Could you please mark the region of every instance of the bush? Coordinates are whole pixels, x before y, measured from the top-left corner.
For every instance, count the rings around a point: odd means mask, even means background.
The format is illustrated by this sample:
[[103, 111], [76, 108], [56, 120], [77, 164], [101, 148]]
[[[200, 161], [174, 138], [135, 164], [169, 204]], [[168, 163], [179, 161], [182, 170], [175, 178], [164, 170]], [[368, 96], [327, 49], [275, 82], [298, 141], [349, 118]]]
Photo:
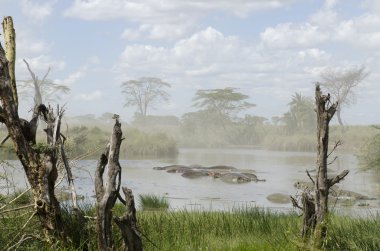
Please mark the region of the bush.
[[360, 162], [365, 168], [376, 169], [380, 170], [380, 134], [376, 134], [373, 138], [369, 139], [366, 143], [361, 149], [360, 153], [358, 157]]

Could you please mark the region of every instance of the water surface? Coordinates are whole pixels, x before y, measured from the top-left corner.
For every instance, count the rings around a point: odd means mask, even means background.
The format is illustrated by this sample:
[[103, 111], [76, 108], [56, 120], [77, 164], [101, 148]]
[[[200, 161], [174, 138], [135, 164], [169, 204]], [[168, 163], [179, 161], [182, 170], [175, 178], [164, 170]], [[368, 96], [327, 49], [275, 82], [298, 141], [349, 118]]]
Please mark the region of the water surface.
[[[316, 153], [294, 152], [284, 152], [248, 149], [180, 149], [178, 157], [174, 159], [146, 160], [121, 160], [122, 172], [122, 185], [133, 189], [136, 198], [139, 194], [152, 194], [169, 197], [171, 209], [227, 210], [235, 207], [248, 206], [256, 206], [280, 210], [287, 210], [292, 208], [291, 204], [279, 204], [268, 201], [267, 196], [273, 193], [280, 193], [290, 195], [300, 194], [294, 186], [295, 181], [308, 180], [305, 170], [315, 169]], [[222, 165], [230, 165], [239, 169], [254, 170], [258, 178], [267, 180], [265, 182], [238, 184], [229, 184], [210, 177], [204, 177], [196, 179], [190, 179], [184, 178], [179, 174], [153, 170], [154, 166], [163, 166], [172, 164], [191, 165], [198, 164], [203, 166]], [[364, 194], [372, 198], [380, 198], [380, 174], [369, 171], [364, 172], [359, 169], [356, 157], [350, 154], [338, 154], [338, 159], [328, 167], [336, 174], [347, 168], [350, 173], [340, 185], [341, 189], [349, 190]], [[94, 193], [94, 176], [97, 160], [81, 160], [73, 166], [73, 172], [76, 177], [75, 182], [78, 193], [92, 200]], [[344, 207], [346, 212], [355, 212], [359, 210], [366, 210], [379, 207], [379, 199], [357, 202], [349, 202], [350, 207]], [[16, 168], [8, 170], [19, 187], [25, 187], [26, 184], [23, 173], [16, 161], [11, 161]], [[60, 186], [67, 186], [64, 180]], [[368, 205], [363, 208], [360, 204]]]

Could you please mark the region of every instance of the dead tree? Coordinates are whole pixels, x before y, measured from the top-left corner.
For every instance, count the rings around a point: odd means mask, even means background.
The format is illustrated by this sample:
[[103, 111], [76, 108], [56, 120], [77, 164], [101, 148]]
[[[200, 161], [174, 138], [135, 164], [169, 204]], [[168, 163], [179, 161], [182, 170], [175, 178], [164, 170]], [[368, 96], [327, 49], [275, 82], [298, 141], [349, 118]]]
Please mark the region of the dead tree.
[[302, 237], [308, 237], [312, 232], [317, 245], [320, 245], [326, 236], [327, 224], [328, 205], [329, 191], [331, 187], [342, 180], [350, 171], [346, 170], [334, 178], [328, 178], [327, 172], [328, 158], [340, 143], [341, 142], [336, 143], [336, 144], [330, 153], [328, 152], [329, 138], [329, 124], [335, 113], [338, 105], [337, 101], [333, 104], [330, 100], [330, 94], [322, 95], [319, 84], [317, 84], [315, 94], [317, 122], [317, 164], [316, 168], [317, 172], [314, 180], [307, 171], [307, 173], [314, 185], [314, 190], [315, 194], [314, 198], [308, 195], [305, 191], [302, 195], [302, 206], [299, 206], [295, 199], [292, 197], [293, 205], [299, 208], [304, 212], [304, 220], [302, 228]]
[[[119, 193], [121, 182], [121, 167], [119, 161], [119, 153], [122, 140], [122, 134], [121, 125], [118, 119], [118, 115], [114, 115], [115, 123], [110, 141], [104, 152], [101, 156], [97, 166], [95, 177], [95, 186], [97, 205], [97, 227], [98, 249], [104, 251], [115, 250], [112, 233], [112, 225], [113, 219], [112, 210], [118, 197], [127, 208], [127, 212], [124, 217], [115, 219], [116, 224], [120, 227], [124, 242], [124, 246], [130, 250], [137, 251], [142, 250], [142, 246], [136, 219], [134, 202], [132, 192], [126, 188], [123, 188], [126, 198], [125, 200], [121, 198]], [[105, 181], [103, 177], [106, 170], [107, 170]]]
[[115, 218], [115, 222], [120, 229], [123, 238], [124, 244], [123, 250], [134, 251], [139, 251], [143, 250], [143, 248], [138, 224], [137, 223], [135, 204], [133, 195], [132, 190], [125, 187], [123, 187], [123, 192], [125, 196], [125, 201], [126, 211], [123, 217], [119, 217]]
[[[15, 53], [6, 53], [0, 43], [0, 98], [1, 102], [0, 113], [0, 122], [4, 123], [13, 142], [15, 151], [22, 165], [29, 183], [33, 192], [35, 213], [38, 217], [41, 223], [47, 238], [51, 240], [57, 237], [62, 240], [66, 239], [65, 227], [62, 221], [60, 206], [54, 194], [54, 189], [58, 174], [57, 169], [57, 162], [60, 157], [65, 155], [62, 146], [63, 142], [60, 131], [61, 119], [65, 110], [57, 108], [55, 115], [53, 109], [42, 104], [34, 107], [32, 117], [29, 121], [20, 118], [18, 112], [17, 89], [15, 83], [14, 68], [12, 65], [15, 59], [7, 57], [12, 54], [14, 58]], [[6, 50], [15, 50], [14, 31], [11, 17], [5, 17], [3, 23], [4, 34], [6, 43]], [[46, 123], [47, 127], [44, 131], [46, 132], [46, 143], [36, 144], [36, 134], [39, 118], [43, 119]]]
[[[334, 178], [329, 179], [327, 175], [328, 158], [331, 153], [328, 152], [329, 136], [329, 124], [335, 113], [339, 102], [331, 103], [330, 98], [330, 94], [326, 95], [322, 95], [319, 84], [317, 84], [315, 94], [316, 103], [317, 121], [317, 175], [315, 184], [316, 218], [316, 226], [318, 231], [316, 231], [315, 236], [317, 240], [323, 240], [326, 235], [327, 225], [325, 221], [328, 211], [328, 205], [329, 189], [335, 184], [339, 182], [347, 175], [349, 171], [345, 170], [340, 174]], [[332, 150], [334, 151], [336, 147]]]

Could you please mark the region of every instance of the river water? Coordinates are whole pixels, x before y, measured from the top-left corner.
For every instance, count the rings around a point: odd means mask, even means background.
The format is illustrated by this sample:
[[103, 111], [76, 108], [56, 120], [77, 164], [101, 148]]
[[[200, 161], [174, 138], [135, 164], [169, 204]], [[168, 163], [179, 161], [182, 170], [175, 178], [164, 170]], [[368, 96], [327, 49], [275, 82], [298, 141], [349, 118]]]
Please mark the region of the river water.
[[[172, 159], [142, 160], [121, 160], [122, 172], [122, 186], [126, 186], [132, 189], [136, 198], [141, 194], [153, 194], [167, 197], [170, 202], [170, 206], [172, 210], [186, 209], [191, 210], [228, 210], [238, 207], [255, 206], [278, 210], [289, 210], [293, 207], [290, 203], [280, 204], [269, 201], [266, 196], [275, 193], [281, 193], [287, 195], [295, 195], [301, 193], [294, 186], [295, 181], [308, 180], [305, 170], [315, 169], [316, 153], [294, 152], [284, 152], [248, 149], [184, 149], [179, 150], [178, 158]], [[241, 184], [229, 184], [210, 177], [203, 177], [196, 179], [187, 179], [176, 173], [169, 173], [152, 169], [156, 166], [173, 165], [171, 164], [192, 165], [197, 164], [202, 166], [227, 165], [246, 170], [254, 170], [259, 179], [265, 179], [266, 182], [253, 182]], [[339, 173], [346, 168], [351, 172], [340, 184], [341, 189], [349, 190], [366, 195], [371, 198], [380, 198], [380, 174], [370, 171], [361, 171], [358, 166], [358, 162], [355, 156], [351, 154], [338, 154], [338, 159], [329, 167], [333, 173]], [[78, 194], [85, 196], [88, 200], [93, 200], [94, 190], [94, 176], [97, 160], [83, 160], [78, 162], [72, 167]], [[379, 199], [364, 201], [350, 202], [350, 207], [344, 207], [344, 211], [351, 213], [377, 211], [380, 206]], [[9, 161], [16, 167], [6, 169], [18, 187], [25, 187], [26, 184], [23, 173], [16, 161]], [[60, 186], [67, 186], [64, 180]]]

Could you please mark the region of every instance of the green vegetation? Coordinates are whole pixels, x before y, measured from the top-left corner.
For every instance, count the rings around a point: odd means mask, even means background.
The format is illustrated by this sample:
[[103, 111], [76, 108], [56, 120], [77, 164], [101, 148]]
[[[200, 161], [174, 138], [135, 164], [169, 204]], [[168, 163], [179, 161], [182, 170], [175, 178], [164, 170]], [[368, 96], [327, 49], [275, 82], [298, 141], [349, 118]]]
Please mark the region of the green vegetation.
[[24, 205], [31, 204], [33, 201], [33, 196], [31, 192], [29, 191], [20, 190], [16, 190], [14, 193], [9, 196], [8, 195], [8, 200], [5, 201], [14, 201], [12, 202], [16, 205]]
[[164, 133], [146, 133], [132, 128], [126, 130], [125, 134], [127, 139], [121, 149], [121, 153], [125, 156], [134, 157], [132, 156], [147, 157], [163, 157], [161, 156], [171, 157], [176, 155], [178, 151], [176, 141], [172, 138], [168, 136]]
[[[243, 208], [227, 212], [173, 211], [138, 211], [137, 215], [143, 238], [145, 250], [291, 250], [311, 250], [310, 245], [304, 243], [299, 236], [302, 219], [293, 213], [275, 213], [256, 208]], [[377, 235], [380, 224], [380, 215], [374, 215], [367, 218], [355, 218], [332, 215], [327, 239], [323, 246], [324, 250], [380, 250], [380, 240]], [[31, 215], [26, 209], [8, 213], [0, 214], [0, 248], [5, 249], [15, 244], [23, 235], [32, 237], [20, 245], [21, 250], [50, 250], [53, 245], [41, 241], [40, 231], [37, 217], [33, 217], [21, 233], [20, 230]], [[95, 221], [90, 218], [83, 222], [68, 206], [62, 205], [63, 220], [68, 223], [71, 242], [70, 246], [63, 247], [58, 243], [58, 247], [68, 250], [77, 250], [85, 247], [91, 250], [96, 250], [96, 242]], [[94, 206], [87, 204], [81, 204], [83, 214], [91, 217], [95, 216]], [[124, 211], [124, 205], [117, 204], [113, 213], [118, 216], [122, 215]], [[121, 242], [119, 232], [115, 231], [115, 241], [117, 247]]]
[[373, 137], [368, 139], [366, 143], [364, 144], [358, 157], [362, 165], [366, 168], [374, 169], [376, 170], [380, 170], [380, 133], [379, 133], [374, 136]]
[[[121, 150], [121, 156], [136, 157], [173, 157], [178, 153], [177, 143], [175, 139], [162, 132], [144, 132], [138, 129], [126, 127], [127, 128], [123, 128], [125, 140]], [[102, 124], [99, 122], [91, 125], [77, 125], [70, 128], [64, 132], [66, 139], [65, 144], [67, 153], [69, 157], [75, 157], [91, 153], [95, 154], [99, 149], [103, 150], [106, 146], [109, 140], [109, 129], [106, 125]], [[4, 146], [0, 148], [2, 159], [12, 159], [16, 157], [13, 153], [12, 141], [9, 139]], [[45, 143], [42, 143], [43, 132], [40, 132], [37, 139], [38, 143], [32, 147], [40, 152], [45, 152], [51, 150], [47, 148]], [[0, 136], [6, 137], [6, 131], [0, 131]], [[97, 158], [98, 154], [93, 156]]]
[[143, 195], [140, 194], [139, 197], [139, 202], [140, 207], [143, 211], [150, 210], [167, 210], [169, 207], [169, 202], [167, 198], [151, 194]]

